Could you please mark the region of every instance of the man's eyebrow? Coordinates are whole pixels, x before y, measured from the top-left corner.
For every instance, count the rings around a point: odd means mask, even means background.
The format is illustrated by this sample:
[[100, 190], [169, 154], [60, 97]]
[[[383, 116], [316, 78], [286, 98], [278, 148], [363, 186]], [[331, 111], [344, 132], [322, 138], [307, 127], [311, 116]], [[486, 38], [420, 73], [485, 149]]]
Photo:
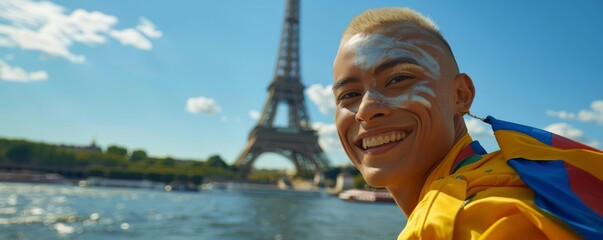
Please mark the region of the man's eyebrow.
[[418, 66], [422, 68], [425, 68], [418, 63], [418, 62], [413, 59], [407, 58], [396, 58], [384, 62], [375, 67], [374, 74], [374, 75], [378, 75], [379, 74], [383, 71], [397, 65], [402, 64], [410, 64]]
[[351, 77], [346, 77], [342, 79], [336, 81], [332, 88], [333, 93], [334, 92], [338, 89], [342, 87], [347, 84], [356, 82], [360, 82], [359, 81], [357, 78]]

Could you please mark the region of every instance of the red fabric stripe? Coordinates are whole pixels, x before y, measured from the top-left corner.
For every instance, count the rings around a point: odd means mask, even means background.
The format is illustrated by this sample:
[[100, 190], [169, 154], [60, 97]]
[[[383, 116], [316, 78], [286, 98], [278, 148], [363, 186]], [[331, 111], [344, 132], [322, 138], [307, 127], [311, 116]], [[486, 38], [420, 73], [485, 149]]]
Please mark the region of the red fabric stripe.
[[564, 161], [566, 170], [568, 174], [570, 185], [571, 190], [589, 207], [594, 211], [601, 216], [603, 216], [603, 191], [600, 190], [603, 189], [603, 182], [588, 172], [576, 167]]
[[452, 165], [452, 167], [450, 170], [450, 174], [452, 174], [452, 172], [461, 161], [470, 156], [475, 154], [471, 146], [471, 144], [469, 144], [458, 154], [456, 159], [455, 160]]
[[569, 139], [555, 134], [553, 134], [551, 140], [552, 146], [558, 148], [566, 150], [567, 149], [585, 149], [598, 152], [602, 152], [599, 150], [586, 145]]

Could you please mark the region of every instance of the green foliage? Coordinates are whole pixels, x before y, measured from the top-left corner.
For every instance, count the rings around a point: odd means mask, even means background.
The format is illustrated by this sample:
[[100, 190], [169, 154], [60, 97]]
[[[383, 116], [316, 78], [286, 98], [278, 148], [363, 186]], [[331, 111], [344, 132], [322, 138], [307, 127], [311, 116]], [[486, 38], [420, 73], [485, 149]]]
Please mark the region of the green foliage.
[[353, 179], [353, 184], [354, 188], [360, 189], [364, 189], [369, 187], [367, 183], [365, 181], [362, 175], [355, 175]]
[[205, 165], [205, 163], [201, 161], [190, 161], [188, 164], [192, 167], [204, 167]]
[[107, 153], [113, 155], [124, 157], [124, 158], [128, 156], [127, 155], [128, 152], [126, 148], [115, 145], [112, 145], [107, 148]]
[[103, 165], [111, 167], [116, 167], [120, 166], [124, 167], [127, 166], [127, 160], [125, 157], [112, 154], [107, 154], [104, 156], [104, 160], [102, 163]]
[[226, 169], [228, 168], [228, 164], [218, 155], [213, 155], [212, 157], [211, 155], [207, 161], [207, 165], [210, 167]]
[[160, 161], [161, 165], [166, 166], [174, 166], [175, 164], [175, 159], [171, 158], [172, 157], [168, 157], [164, 159], [161, 159]]
[[338, 175], [342, 172], [342, 167], [333, 167], [324, 172], [326, 180], [327, 179], [336, 180]]
[[108, 148], [106, 152], [101, 152], [81, 150], [55, 145], [30, 142], [22, 140], [0, 139], [0, 163], [7, 165], [28, 165], [42, 167], [69, 169], [80, 169], [85, 177], [99, 177], [136, 180], [143, 179], [160, 182], [168, 183], [175, 180], [200, 184], [205, 176], [217, 177], [223, 179], [233, 179], [236, 175], [236, 168], [230, 166], [218, 155], [210, 156], [207, 161], [189, 160], [177, 160], [173, 158], [155, 158], [147, 155], [146, 151], [139, 149], [135, 150], [128, 156], [128, 149], [113, 145]]
[[147, 155], [145, 151], [143, 150], [134, 150], [131, 155], [130, 158], [130, 162], [132, 162], [132, 163], [144, 161], [146, 158], [147, 160]]
[[302, 179], [306, 180], [313, 179], [315, 175], [315, 173], [311, 171], [299, 171], [295, 173], [294, 179]]
[[257, 171], [252, 171], [249, 176], [249, 180], [260, 183], [273, 183], [277, 182], [278, 178], [279, 178], [284, 175], [281, 171], [271, 170], [255, 170]]
[[31, 162], [32, 160], [32, 148], [30, 145], [26, 144], [20, 144], [9, 147], [6, 152], [6, 158], [17, 164], [27, 164]]

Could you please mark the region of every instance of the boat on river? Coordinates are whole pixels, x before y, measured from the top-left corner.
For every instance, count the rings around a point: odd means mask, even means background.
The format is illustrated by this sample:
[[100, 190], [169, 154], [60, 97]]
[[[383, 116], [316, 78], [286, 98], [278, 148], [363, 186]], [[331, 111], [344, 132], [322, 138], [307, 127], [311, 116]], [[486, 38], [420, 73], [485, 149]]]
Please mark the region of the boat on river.
[[388, 191], [380, 190], [373, 191], [369, 190], [354, 189], [350, 189], [342, 192], [338, 194], [338, 197], [343, 200], [349, 201], [370, 202], [389, 202], [396, 203], [393, 197]]
[[93, 177], [91, 177], [85, 180], [79, 181], [78, 185], [81, 187], [116, 187], [135, 188], [158, 189], [166, 189], [166, 185], [162, 183], [150, 181], [151, 180], [134, 180], [112, 179]]
[[238, 183], [234, 182], [224, 183], [213, 182], [211, 183], [202, 184], [202, 191], [225, 191], [244, 194], [247, 195], [251, 195], [267, 197], [301, 198], [316, 198], [323, 197], [327, 195], [322, 189], [297, 189], [290, 187], [285, 187], [277, 185], [269, 184], [245, 183]]

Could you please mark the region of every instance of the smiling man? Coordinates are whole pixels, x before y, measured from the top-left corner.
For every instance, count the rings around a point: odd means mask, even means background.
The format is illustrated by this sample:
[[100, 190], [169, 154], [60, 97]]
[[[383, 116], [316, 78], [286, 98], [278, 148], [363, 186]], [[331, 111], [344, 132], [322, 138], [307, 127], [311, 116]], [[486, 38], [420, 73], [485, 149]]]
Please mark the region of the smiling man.
[[[476, 91], [469, 75], [460, 72], [451, 49], [432, 21], [411, 9], [388, 8], [367, 11], [354, 18], [343, 34], [334, 65], [334, 79], [333, 92], [337, 101], [336, 125], [341, 142], [348, 156], [370, 185], [387, 188], [403, 211], [409, 216], [406, 226], [398, 238], [451, 239], [509, 238], [534, 239], [551, 238], [568, 239], [580, 237], [588, 238], [601, 236], [603, 207], [599, 202], [603, 194], [597, 187], [603, 187], [603, 155], [600, 151], [540, 130], [502, 121], [489, 117], [484, 120], [493, 126], [501, 150], [487, 154], [480, 145], [469, 136], [463, 117], [471, 107]], [[554, 173], [565, 170], [565, 174], [541, 175], [530, 173], [550, 170]], [[590, 189], [572, 187], [578, 183], [590, 183]], [[574, 200], [578, 202], [576, 206], [566, 207]], [[549, 190], [560, 184], [566, 188]], [[571, 201], [563, 197], [569, 193]]]

